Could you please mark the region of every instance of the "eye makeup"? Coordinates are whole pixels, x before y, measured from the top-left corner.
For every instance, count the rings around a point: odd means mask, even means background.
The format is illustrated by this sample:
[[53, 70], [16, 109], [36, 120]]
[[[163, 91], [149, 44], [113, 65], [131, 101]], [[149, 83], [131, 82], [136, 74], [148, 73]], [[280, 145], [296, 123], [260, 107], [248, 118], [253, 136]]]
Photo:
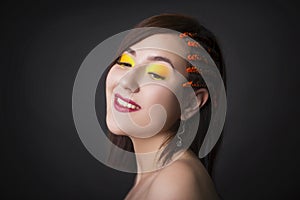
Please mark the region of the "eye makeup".
[[120, 57], [118, 61], [117, 60], [117, 65], [118, 63], [121, 67], [122, 68], [129, 68], [134, 67], [135, 63], [135, 62], [131, 55], [127, 54], [128, 53], [123, 53]]
[[153, 63], [148, 66], [147, 66], [146, 70], [146, 74], [148, 74], [150, 75], [152, 79], [157, 80], [163, 80], [169, 77], [170, 73], [170, 71], [169, 67], [166, 66], [162, 64]]
[[[157, 80], [164, 80], [170, 76], [171, 71], [170, 67], [161, 63], [152, 63], [147, 66], [146, 67], [146, 74], [150, 76], [152, 79]], [[129, 54], [125, 52], [120, 56], [120, 57], [117, 62], [120, 68], [125, 69], [129, 69], [134, 67], [136, 63], [135, 62], [134, 58]]]

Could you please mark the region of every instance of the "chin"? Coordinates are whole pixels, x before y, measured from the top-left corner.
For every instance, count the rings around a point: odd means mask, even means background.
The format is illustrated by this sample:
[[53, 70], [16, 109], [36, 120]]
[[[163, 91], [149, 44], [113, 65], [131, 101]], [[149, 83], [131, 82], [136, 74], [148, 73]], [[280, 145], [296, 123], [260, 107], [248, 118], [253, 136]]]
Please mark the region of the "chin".
[[118, 130], [111, 129], [108, 130], [114, 135], [122, 136], [126, 136], [126, 133], [125, 135], [122, 131], [121, 132], [119, 128]]
[[126, 135], [115, 123], [110, 120], [106, 120], [107, 125], [108, 129], [112, 134], [116, 135], [120, 135], [124, 136]]

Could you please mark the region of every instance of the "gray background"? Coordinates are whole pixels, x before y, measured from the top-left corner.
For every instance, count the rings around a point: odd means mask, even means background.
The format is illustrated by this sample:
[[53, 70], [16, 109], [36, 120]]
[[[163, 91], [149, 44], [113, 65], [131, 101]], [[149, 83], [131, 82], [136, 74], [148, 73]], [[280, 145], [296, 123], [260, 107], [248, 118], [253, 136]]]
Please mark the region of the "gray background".
[[223, 1], [152, 1], [147, 2], [137, 1], [110, 1], [103, 3], [99, 2], [35, 2], [29, 1], [10, 3], [2, 3], [1, 8], [1, 114], [1, 179], [3, 184], [1, 195], [8, 199], [26, 197], [32, 199], [122, 199], [133, 185], [134, 175], [116, 171], [105, 166], [90, 155], [81, 142], [73, 124], [71, 101], [73, 84], [77, 71], [86, 55], [97, 45], [108, 37], [130, 28], [143, 19], [152, 15], [167, 12], [188, 14], [197, 18], [201, 23], [214, 32], [221, 44], [227, 65], [228, 83], [228, 110], [222, 146], [217, 158], [213, 176], [218, 191], [224, 199], [292, 199], [297, 193], [297, 183], [299, 183], [299, 158], [297, 145], [299, 140], [297, 123], [299, 119], [298, 69], [299, 65], [299, 16], [296, 3], [281, 0], [265, 2], [261, 1], [247, 3]]

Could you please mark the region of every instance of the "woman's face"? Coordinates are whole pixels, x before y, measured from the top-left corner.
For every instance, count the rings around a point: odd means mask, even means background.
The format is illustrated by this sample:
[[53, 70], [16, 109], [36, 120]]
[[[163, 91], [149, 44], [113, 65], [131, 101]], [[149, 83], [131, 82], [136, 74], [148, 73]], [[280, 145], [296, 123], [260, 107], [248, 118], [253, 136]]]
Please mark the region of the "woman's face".
[[182, 85], [185, 80], [181, 78], [187, 77], [186, 67], [187, 63], [184, 59], [177, 55], [164, 50], [147, 48], [142, 48], [154, 42], [163, 43], [166, 48], [182, 48], [182, 43], [177, 39], [175, 35], [165, 34], [158, 34], [149, 37], [132, 46], [122, 54], [116, 64], [114, 64], [107, 75], [106, 84], [107, 115], [106, 120], [109, 130], [113, 133], [119, 135], [125, 135], [144, 138], [152, 136], [160, 132], [167, 132], [180, 117], [181, 112], [177, 98], [170, 88], [175, 88], [180, 94], [183, 89]]

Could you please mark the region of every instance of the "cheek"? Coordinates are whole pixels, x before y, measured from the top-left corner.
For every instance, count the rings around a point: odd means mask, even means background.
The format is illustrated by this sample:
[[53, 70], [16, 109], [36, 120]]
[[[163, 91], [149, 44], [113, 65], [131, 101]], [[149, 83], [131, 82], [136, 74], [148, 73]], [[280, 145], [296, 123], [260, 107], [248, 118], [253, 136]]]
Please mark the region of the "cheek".
[[165, 109], [167, 114], [167, 119], [165, 127], [166, 128], [168, 129], [180, 116], [180, 108], [179, 103], [176, 97], [170, 90], [163, 87], [159, 87], [155, 88], [149, 88], [147, 94], [145, 94], [145, 99], [148, 99], [149, 106], [154, 104], [158, 104], [162, 105]]
[[106, 89], [107, 91], [111, 91], [114, 86], [114, 84], [115, 86], [118, 80], [118, 74], [117, 72], [113, 67], [109, 72], [106, 79]]
[[167, 91], [164, 96], [163, 96], [161, 100], [162, 104], [166, 109], [168, 115], [168, 119], [167, 121], [168, 123], [172, 123], [174, 120], [180, 117], [180, 106], [178, 101], [175, 95], [171, 92], [167, 93]]
[[125, 74], [124, 70], [121, 70], [117, 68], [119, 67], [113, 66], [110, 70], [107, 75], [106, 82], [106, 98], [108, 101], [111, 97], [112, 92], [113, 90], [119, 82], [124, 75]]
[[112, 92], [114, 88], [119, 81], [122, 74], [117, 70], [113, 68], [108, 72], [106, 79], [106, 111], [107, 109], [106, 116], [106, 122], [107, 126], [111, 133], [118, 135], [124, 135], [124, 134], [119, 128], [115, 122], [111, 111], [111, 104]]

